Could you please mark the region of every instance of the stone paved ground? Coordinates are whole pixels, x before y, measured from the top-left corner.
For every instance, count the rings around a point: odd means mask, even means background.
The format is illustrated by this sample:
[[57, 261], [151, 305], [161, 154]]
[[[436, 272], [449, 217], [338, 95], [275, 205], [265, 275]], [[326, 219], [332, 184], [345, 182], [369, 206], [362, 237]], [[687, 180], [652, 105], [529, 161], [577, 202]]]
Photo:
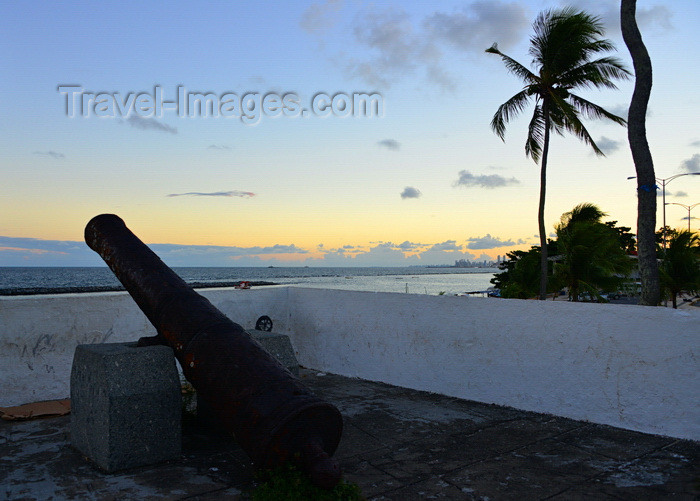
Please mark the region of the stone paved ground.
[[[344, 416], [345, 432], [335, 457], [339, 459], [348, 480], [358, 483], [368, 500], [393, 500], [406, 501], [432, 499], [481, 500], [700, 500], [700, 443], [650, 435], [399, 388], [362, 380], [302, 371], [303, 381], [321, 396], [338, 406]], [[168, 499], [209, 500], [241, 499], [254, 484], [252, 468], [246, 456], [231, 439], [192, 426], [183, 432], [183, 454], [177, 461], [110, 474], [101, 473], [69, 445], [70, 416], [31, 421], [0, 423], [0, 499], [17, 500], [133, 500]]]

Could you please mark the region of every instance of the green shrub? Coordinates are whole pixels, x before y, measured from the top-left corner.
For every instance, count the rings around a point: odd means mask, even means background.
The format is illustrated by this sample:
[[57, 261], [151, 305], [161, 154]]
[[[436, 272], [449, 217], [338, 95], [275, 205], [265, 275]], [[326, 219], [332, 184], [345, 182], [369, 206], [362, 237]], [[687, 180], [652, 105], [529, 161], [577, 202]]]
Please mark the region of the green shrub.
[[364, 499], [358, 486], [343, 480], [331, 490], [322, 489], [314, 485], [307, 476], [292, 465], [287, 465], [261, 474], [262, 483], [250, 493], [252, 501], [363, 501]]

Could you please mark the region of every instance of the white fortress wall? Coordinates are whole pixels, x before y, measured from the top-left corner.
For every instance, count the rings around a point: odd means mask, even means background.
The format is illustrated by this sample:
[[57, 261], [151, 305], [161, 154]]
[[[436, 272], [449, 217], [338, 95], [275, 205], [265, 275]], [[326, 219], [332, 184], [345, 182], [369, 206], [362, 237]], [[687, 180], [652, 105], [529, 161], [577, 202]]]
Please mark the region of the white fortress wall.
[[[236, 322], [251, 330], [260, 315], [271, 316], [276, 332], [289, 335], [301, 365], [315, 369], [486, 402], [670, 436], [700, 440], [700, 311], [632, 306], [510, 300], [346, 291], [293, 287], [262, 287], [249, 290], [207, 289], [198, 291]], [[70, 369], [75, 346], [82, 343], [133, 341], [156, 332], [127, 293], [81, 294], [5, 297], [0, 299], [0, 407], [33, 401], [68, 397]]]

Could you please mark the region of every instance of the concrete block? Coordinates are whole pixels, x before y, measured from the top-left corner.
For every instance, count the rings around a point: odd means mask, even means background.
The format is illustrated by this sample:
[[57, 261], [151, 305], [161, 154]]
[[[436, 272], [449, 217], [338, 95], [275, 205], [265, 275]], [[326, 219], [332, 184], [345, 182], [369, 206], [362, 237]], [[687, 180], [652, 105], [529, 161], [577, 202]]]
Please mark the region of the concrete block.
[[108, 472], [155, 463], [180, 457], [181, 452], [181, 415], [182, 405], [181, 388], [172, 348], [163, 346], [136, 347], [136, 343], [79, 344], [75, 351], [71, 374], [71, 441], [73, 446], [98, 466]]
[[287, 335], [255, 330], [246, 331], [256, 340], [261, 344], [264, 349], [274, 357], [295, 376], [299, 376], [299, 365], [289, 338]]

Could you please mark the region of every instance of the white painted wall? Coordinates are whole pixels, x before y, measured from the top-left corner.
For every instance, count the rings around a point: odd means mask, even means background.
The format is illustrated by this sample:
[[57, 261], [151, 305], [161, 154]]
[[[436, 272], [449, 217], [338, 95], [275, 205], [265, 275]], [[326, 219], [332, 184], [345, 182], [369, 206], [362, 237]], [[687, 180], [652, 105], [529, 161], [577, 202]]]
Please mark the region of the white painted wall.
[[[14, 406], [34, 401], [69, 398], [70, 393], [69, 382], [74, 351], [78, 344], [137, 341], [140, 337], [156, 335], [155, 329], [126, 292], [111, 292], [107, 293], [47, 295], [0, 297], [0, 407]], [[266, 287], [253, 290], [211, 289], [199, 291], [219, 309], [244, 327], [252, 329], [258, 317], [265, 314], [272, 317], [277, 328], [277, 319], [286, 320], [287, 288]]]
[[341, 291], [328, 291], [298, 288], [290, 296], [292, 316], [289, 333], [302, 365], [326, 371], [464, 398], [601, 423], [646, 432], [700, 440], [700, 311], [635, 306], [491, 299]]
[[[585, 420], [646, 432], [700, 440], [700, 311], [630, 306], [528, 301], [325, 290], [290, 287], [265, 287], [244, 291], [225, 289], [199, 291], [236, 322], [249, 329], [263, 313], [272, 317], [276, 332], [289, 334], [300, 363], [306, 367], [459, 397]], [[131, 341], [155, 331], [125, 292], [73, 295], [0, 298], [0, 407], [34, 400], [66, 397], [73, 350], [78, 343]]]

